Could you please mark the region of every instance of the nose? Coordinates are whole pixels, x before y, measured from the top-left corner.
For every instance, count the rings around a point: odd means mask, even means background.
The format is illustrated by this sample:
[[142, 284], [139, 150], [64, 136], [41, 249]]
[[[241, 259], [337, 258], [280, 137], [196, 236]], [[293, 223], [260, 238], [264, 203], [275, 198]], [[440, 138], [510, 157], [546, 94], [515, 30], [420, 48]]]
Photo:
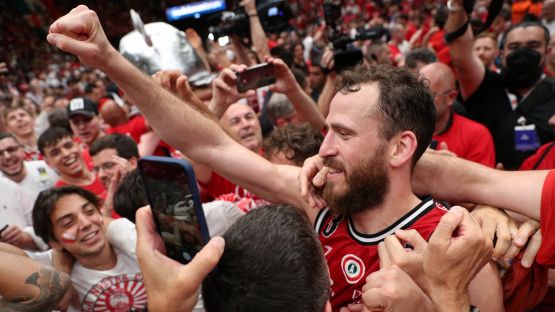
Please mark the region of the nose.
[[333, 130], [329, 130], [324, 139], [324, 140], [321, 145], [319, 151], [319, 156], [323, 158], [330, 157], [337, 155], [338, 150], [336, 146], [335, 145], [335, 141], [334, 137]]
[[79, 224], [79, 230], [85, 230], [89, 229], [92, 225], [92, 223], [90, 219], [89, 219], [90, 217], [82, 213], [81, 212], [78, 216]]

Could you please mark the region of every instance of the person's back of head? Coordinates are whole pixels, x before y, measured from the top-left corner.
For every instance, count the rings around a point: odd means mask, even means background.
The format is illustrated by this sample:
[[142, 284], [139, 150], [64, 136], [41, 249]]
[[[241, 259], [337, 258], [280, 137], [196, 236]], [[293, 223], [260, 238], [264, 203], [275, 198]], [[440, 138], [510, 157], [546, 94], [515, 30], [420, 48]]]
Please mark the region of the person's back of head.
[[275, 93], [277, 94], [273, 94], [268, 103], [267, 110], [268, 116], [272, 124], [279, 127], [286, 124], [288, 120], [295, 116], [296, 116], [296, 111], [292, 104], [287, 97], [283, 94], [279, 94]]
[[405, 64], [408, 69], [418, 71], [420, 67], [432, 63], [437, 62], [437, 57], [435, 53], [431, 50], [427, 48], [419, 48], [415, 49], [408, 53], [405, 59]]
[[128, 219], [135, 224], [135, 214], [138, 209], [148, 204], [148, 201], [145, 188], [138, 169], [136, 169], [131, 171], [123, 177], [113, 196], [113, 207], [117, 214]]
[[271, 161], [277, 163], [275, 159], [279, 158], [279, 154], [282, 153], [285, 158], [290, 161], [291, 165], [301, 166], [307, 158], [317, 154], [323, 141], [323, 137], [322, 133], [314, 129], [307, 123], [302, 124], [289, 124], [283, 127], [274, 129], [268, 137], [263, 141], [263, 150], [266, 158]]
[[281, 205], [269, 205], [253, 211], [238, 220], [224, 235], [226, 246], [217, 268], [204, 280], [202, 290], [205, 307], [208, 312], [224, 311], [228, 312], [239, 311], [303, 311], [323, 312], [329, 297], [330, 283], [326, 264], [321, 246], [307, 218], [299, 211], [291, 206]]

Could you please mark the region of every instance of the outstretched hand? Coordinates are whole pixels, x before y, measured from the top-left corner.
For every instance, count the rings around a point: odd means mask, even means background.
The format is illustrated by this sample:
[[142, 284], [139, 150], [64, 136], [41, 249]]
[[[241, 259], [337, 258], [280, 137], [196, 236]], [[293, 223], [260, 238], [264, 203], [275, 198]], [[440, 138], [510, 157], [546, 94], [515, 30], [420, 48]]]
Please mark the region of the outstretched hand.
[[104, 32], [96, 13], [84, 5], [80, 5], [68, 13], [57, 20], [50, 26], [47, 38], [49, 43], [64, 51], [71, 53], [77, 56], [83, 64], [94, 68], [98, 68], [102, 70], [103, 67], [108, 66], [108, 62], [117, 51], [111, 46]]
[[186, 265], [181, 264], [165, 256], [164, 244], [160, 236], [156, 231], [150, 207], [146, 206], [138, 210], [136, 215], [137, 235], [137, 255], [148, 297], [148, 309], [154, 311], [164, 311], [168, 309], [168, 303], [172, 303], [172, 310], [179, 311], [192, 311], [197, 301], [201, 283], [208, 273], [214, 269], [223, 253], [225, 244], [224, 240], [220, 237], [213, 237], [194, 258]]

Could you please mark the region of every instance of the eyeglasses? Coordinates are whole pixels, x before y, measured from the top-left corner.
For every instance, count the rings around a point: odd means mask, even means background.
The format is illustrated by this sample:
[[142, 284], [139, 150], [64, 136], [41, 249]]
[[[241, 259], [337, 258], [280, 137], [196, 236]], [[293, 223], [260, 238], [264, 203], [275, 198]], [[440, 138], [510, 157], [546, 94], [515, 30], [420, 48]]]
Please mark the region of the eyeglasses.
[[19, 147], [20, 148], [19, 144], [18, 146], [12, 146], [7, 148], [3, 150], [0, 150], [0, 158], [3, 158], [6, 152], [9, 154], [13, 154], [18, 151]]

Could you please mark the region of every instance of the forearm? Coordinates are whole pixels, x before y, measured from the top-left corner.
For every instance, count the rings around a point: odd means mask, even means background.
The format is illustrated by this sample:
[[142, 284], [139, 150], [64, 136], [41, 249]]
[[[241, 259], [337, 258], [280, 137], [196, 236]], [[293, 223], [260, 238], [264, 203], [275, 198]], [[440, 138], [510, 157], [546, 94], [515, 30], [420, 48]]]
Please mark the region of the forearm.
[[0, 310], [5, 311], [45, 311], [55, 309], [57, 304], [62, 298], [70, 286], [70, 279], [68, 275], [58, 272], [51, 268], [40, 264], [28, 258], [4, 252], [0, 252], [0, 258], [2, 258], [2, 264], [0, 267], [0, 294], [2, 298], [0, 301]]
[[324, 118], [328, 115], [331, 102], [336, 92], [335, 81], [336, 83], [336, 74], [333, 72], [328, 74], [325, 84], [318, 100], [318, 106]]
[[253, 65], [245, 52], [245, 49], [238, 36], [234, 35], [231, 38], [231, 42], [234, 48], [239, 62], [237, 63], [242, 64], [244, 64], [248, 66], [252, 66]]
[[324, 117], [316, 104], [308, 94], [302, 90], [298, 84], [293, 91], [286, 94], [288, 98], [295, 108], [296, 111], [301, 120], [305, 121], [310, 123], [313, 128], [319, 131], [323, 129], [325, 125], [325, 121]]
[[194, 159], [198, 158], [202, 159], [211, 146], [217, 145], [227, 138], [225, 134], [212, 120], [205, 118], [196, 109], [184, 104], [181, 100], [161, 87], [152, 79], [141, 72], [126, 60], [115, 50], [115, 49], [111, 48], [109, 56], [101, 69], [121, 87], [132, 102], [136, 104], [147, 119], [150, 126], [155, 129], [160, 138]]
[[251, 32], [251, 39], [255, 48], [259, 59], [264, 60], [265, 55], [271, 55], [268, 46], [268, 41], [257, 14], [249, 14], [249, 21]]
[[27, 255], [22, 249], [9, 244], [0, 242], [0, 252], [5, 253], [13, 254], [16, 255], [23, 256], [27, 257]]
[[39, 249], [32, 236], [28, 233], [27, 232], [23, 232], [23, 237], [18, 247], [19, 247], [26, 250], [39, 250]]

